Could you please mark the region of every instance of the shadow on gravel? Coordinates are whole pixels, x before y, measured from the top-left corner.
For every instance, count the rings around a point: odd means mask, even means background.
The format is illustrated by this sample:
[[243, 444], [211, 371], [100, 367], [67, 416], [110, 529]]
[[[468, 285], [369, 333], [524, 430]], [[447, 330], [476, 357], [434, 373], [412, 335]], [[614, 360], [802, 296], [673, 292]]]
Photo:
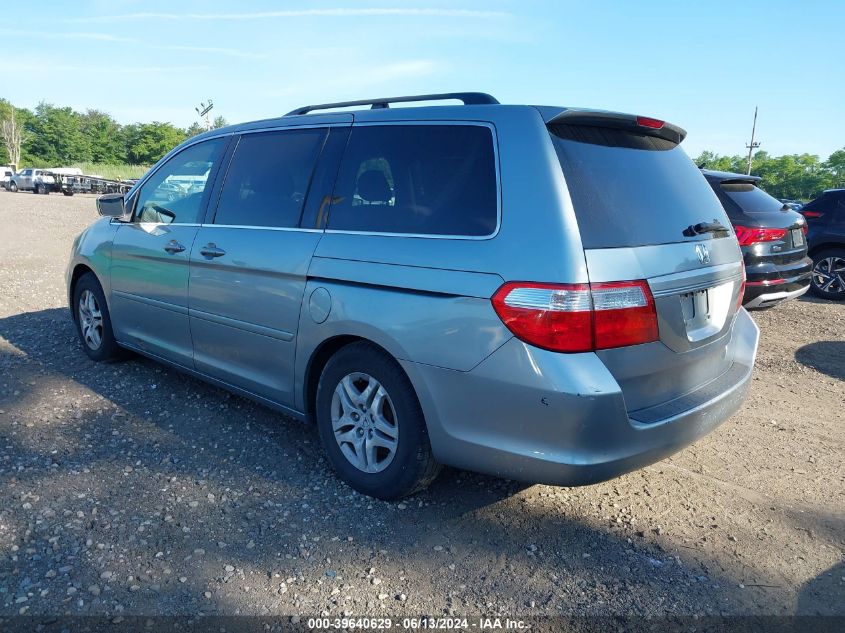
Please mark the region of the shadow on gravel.
[[802, 346], [795, 353], [795, 358], [799, 363], [840, 380], [845, 380], [845, 341], [819, 341]]
[[[104, 403], [95, 404], [87, 411], [81, 412], [91, 427], [113, 424], [128, 415], [137, 417], [155, 426], [159, 435], [149, 434], [150, 444], [161, 445], [174, 437], [193, 443], [204, 436], [214, 438], [222, 431], [224, 435], [242, 424], [245, 431], [252, 431], [251, 426], [259, 426], [260, 438], [269, 440], [282, 450], [296, 448], [309, 462], [330, 473], [316, 430], [308, 425], [139, 355], [125, 361], [105, 364], [94, 363], [86, 357], [79, 343], [67, 309], [55, 308], [0, 319], [0, 335], [25, 355], [25, 359], [37, 362], [41, 368], [17, 369], [15, 387], [0, 391], [0, 409], [35, 405], [46, 378], [53, 372], [88, 388], [104, 400], [120, 408], [122, 412], [100, 413]], [[457, 516], [519, 493], [530, 485], [446, 468], [430, 488], [436, 496], [449, 501], [441, 504]], [[244, 447], [214, 446], [221, 463], [232, 463], [232, 451], [243, 453]], [[20, 362], [20, 357], [0, 354], [0, 372]], [[265, 477], [283, 484], [286, 479], [284, 468], [263, 473]], [[100, 440], [97, 458], [109, 458], [107, 443]], [[73, 445], [64, 444], [59, 451], [68, 457], [73, 450]], [[467, 488], [467, 480], [470, 476], [475, 482], [473, 488]], [[179, 460], [172, 463], [178, 470]]]
[[810, 292], [808, 292], [799, 297], [797, 301], [801, 302], [817, 304], [824, 305], [829, 305], [838, 303], [838, 302], [825, 299], [817, 297]]
[[[93, 364], [82, 352], [66, 309], [50, 309], [0, 319], [0, 336], [13, 348], [0, 349], [0, 520], [20, 548], [13, 570], [0, 541], [0, 612], [7, 597], [26, 596], [58, 585], [76, 587], [85, 612], [103, 612], [122, 604], [127, 613], [262, 612], [258, 605], [245, 609], [241, 592], [261, 590], [268, 612], [292, 612], [291, 599], [297, 587], [282, 592], [278, 585], [288, 577], [328, 580], [351, 570], [369, 586], [365, 570], [371, 566], [405, 568], [406, 564], [431, 577], [446, 569], [435, 553], [445, 525], [507, 500], [524, 489], [525, 485], [447, 469], [430, 490], [405, 501], [409, 510], [358, 495], [337, 480], [325, 460], [315, 431], [304, 424], [141, 357], [114, 364]], [[447, 538], [470, 559], [472, 548], [484, 548], [489, 535], [470, 532]], [[99, 587], [96, 597], [84, 593], [91, 585]], [[59, 539], [56, 546], [46, 542], [51, 534]], [[105, 581], [101, 574], [112, 571], [116, 574]]]
[[796, 615], [816, 615], [845, 617], [845, 560], [825, 571], [803, 585], [798, 594], [796, 605]]
[[[564, 500], [521, 496], [526, 485], [449, 469], [429, 489], [397, 505], [357, 495], [333, 476], [313, 429], [256, 404], [142, 358], [109, 365], [94, 364], [82, 353], [66, 309], [52, 309], [0, 318], [0, 336], [15, 348], [0, 358], [0, 523], [13, 529], [21, 549], [13, 571], [0, 555], [0, 601], [59, 586], [63, 596], [69, 584], [81, 595], [92, 584], [99, 588], [76, 612], [113, 613], [119, 604], [126, 612], [143, 614], [341, 612], [347, 606], [357, 613], [378, 613], [378, 608], [442, 615], [448, 607], [459, 614], [484, 610], [484, 600], [518, 613], [536, 608], [538, 613], [697, 613], [741, 612], [743, 602], [730, 590], [744, 574], [741, 569], [706, 570], [683, 550], [633, 542], [626, 534], [603, 526], [596, 506], [579, 507], [577, 491], [563, 491]], [[337, 585], [359, 585], [360, 601], [345, 604]], [[384, 586], [370, 581], [383, 574]], [[50, 603], [54, 612], [67, 607]], [[408, 601], [396, 599], [407, 591]]]

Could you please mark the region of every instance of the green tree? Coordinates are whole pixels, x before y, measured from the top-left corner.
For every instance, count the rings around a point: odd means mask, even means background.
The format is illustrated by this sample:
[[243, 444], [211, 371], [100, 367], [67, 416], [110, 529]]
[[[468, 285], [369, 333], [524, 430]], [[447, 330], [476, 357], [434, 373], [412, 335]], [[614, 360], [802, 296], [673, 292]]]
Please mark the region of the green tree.
[[[797, 154], [774, 157], [763, 151], [756, 152], [752, 160], [752, 174], [762, 178], [760, 186], [774, 197], [804, 200], [811, 199], [827, 188], [834, 186], [838, 182], [845, 186], [845, 149], [833, 153], [827, 161], [821, 162], [818, 156], [809, 154]], [[709, 151], [704, 151], [694, 159], [697, 165], [705, 168], [744, 174], [747, 169], [747, 156], [721, 156]]]
[[833, 188], [845, 188], [845, 148], [832, 153], [822, 167], [828, 172], [830, 178], [830, 186]]
[[206, 131], [205, 127], [201, 126], [199, 123], [195, 122], [185, 129], [185, 134], [186, 138], [190, 138], [202, 133]]
[[91, 157], [91, 146], [81, 130], [81, 117], [69, 107], [60, 108], [43, 102], [36, 107], [34, 117], [24, 123], [24, 128], [28, 134], [28, 138], [24, 145], [24, 156], [33, 163], [51, 166], [57, 166], [80, 162], [89, 161]]
[[[12, 104], [6, 99], [0, 98], [0, 126], [2, 122], [11, 119], [16, 110]], [[0, 164], [9, 164], [10, 159], [5, 142], [0, 142]], [[1, 138], [0, 141], [4, 141]]]
[[82, 133], [86, 138], [90, 148], [90, 157], [93, 162], [109, 164], [127, 163], [126, 149], [121, 137], [121, 126], [108, 114], [98, 110], [90, 109], [80, 116], [80, 128]]
[[123, 134], [128, 162], [135, 164], [154, 164], [171, 149], [186, 139], [185, 131], [178, 128], [169, 123], [161, 122], [154, 122], [150, 123], [137, 123], [123, 127]]
[[722, 156], [710, 151], [704, 151], [692, 160], [701, 168], [723, 171], [745, 173], [747, 166], [747, 159], [739, 156]]
[[[185, 131], [186, 138], [190, 138], [206, 131], [206, 127], [197, 122], [193, 122]], [[213, 121], [211, 125], [211, 129], [216, 129], [224, 127], [228, 125], [228, 123], [224, 117], [218, 116]]]

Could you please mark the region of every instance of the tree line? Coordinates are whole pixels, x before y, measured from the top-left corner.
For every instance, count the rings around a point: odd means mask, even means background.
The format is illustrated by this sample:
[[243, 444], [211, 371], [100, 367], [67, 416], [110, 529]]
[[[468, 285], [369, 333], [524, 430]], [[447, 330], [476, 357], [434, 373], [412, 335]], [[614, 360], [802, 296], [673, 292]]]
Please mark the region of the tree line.
[[[752, 158], [751, 174], [762, 177], [760, 187], [776, 198], [808, 201], [826, 189], [835, 188], [845, 188], [845, 147], [832, 153], [826, 161], [821, 161], [818, 156], [810, 154], [795, 154], [779, 156], [770, 156], [766, 151], [758, 151]], [[721, 156], [709, 151], [705, 151], [692, 160], [700, 167], [711, 169], [746, 174], [748, 165], [746, 156]]]
[[[197, 122], [186, 128], [179, 128], [167, 122], [137, 123], [122, 125], [105, 112], [91, 108], [83, 112], [42, 102], [33, 110], [16, 107], [0, 97], [0, 164], [11, 163], [32, 166], [59, 166], [80, 163], [151, 165], [183, 140], [205, 130]], [[752, 160], [752, 174], [762, 177], [761, 187], [777, 198], [809, 200], [828, 188], [845, 187], [845, 148], [833, 153], [824, 161], [812, 154], [797, 154], [771, 157], [766, 151], [757, 151]], [[718, 170], [747, 173], [747, 158], [739, 155], [723, 156], [705, 150], [693, 160], [701, 167]], [[218, 116], [213, 123], [214, 129], [226, 125], [226, 120]]]
[[[179, 128], [168, 122], [137, 123], [122, 125], [106, 112], [92, 109], [80, 113], [69, 107], [60, 107], [42, 102], [33, 110], [15, 107], [5, 99], [0, 99], [0, 135], [3, 141], [0, 147], [0, 164], [11, 163], [37, 167], [58, 166], [82, 163], [152, 165], [168, 151], [185, 139], [205, 131], [205, 127], [194, 122], [189, 128]], [[213, 120], [214, 129], [228, 124], [223, 116]]]

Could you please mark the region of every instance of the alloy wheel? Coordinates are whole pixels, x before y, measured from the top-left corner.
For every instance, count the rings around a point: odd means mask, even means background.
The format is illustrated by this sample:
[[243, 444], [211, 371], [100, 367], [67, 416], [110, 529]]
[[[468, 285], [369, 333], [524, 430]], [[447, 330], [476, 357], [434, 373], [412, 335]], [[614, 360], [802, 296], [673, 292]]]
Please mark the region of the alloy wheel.
[[832, 294], [840, 294], [845, 292], [845, 258], [834, 256], [829, 256], [816, 262], [814, 266], [812, 278], [815, 286], [821, 291]]
[[359, 470], [368, 473], [379, 473], [391, 464], [397, 452], [399, 430], [395, 407], [385, 388], [374, 378], [367, 373], [355, 372], [346, 375], [337, 385], [333, 394], [331, 406], [331, 420], [334, 437], [344, 457]]
[[79, 326], [86, 345], [92, 350], [96, 350], [100, 348], [103, 338], [103, 318], [101, 310], [95, 295], [90, 290], [86, 289], [81, 294], [79, 300], [78, 312], [79, 318]]

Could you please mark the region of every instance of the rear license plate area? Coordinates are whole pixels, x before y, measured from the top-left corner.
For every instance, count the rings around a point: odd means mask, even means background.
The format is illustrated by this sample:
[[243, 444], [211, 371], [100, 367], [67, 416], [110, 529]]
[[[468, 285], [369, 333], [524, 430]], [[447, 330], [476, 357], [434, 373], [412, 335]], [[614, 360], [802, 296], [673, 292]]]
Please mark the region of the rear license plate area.
[[709, 290], [706, 289], [697, 291], [681, 294], [681, 303], [684, 319], [688, 329], [695, 328], [705, 325], [709, 317]]
[[732, 307], [735, 303], [735, 281], [729, 281], [704, 289], [680, 294], [679, 298], [687, 336], [688, 340], [694, 342], [702, 341], [722, 332], [731, 314], [733, 314]]
[[802, 247], [805, 243], [804, 234], [802, 229], [791, 229], [793, 245], [795, 247]]

